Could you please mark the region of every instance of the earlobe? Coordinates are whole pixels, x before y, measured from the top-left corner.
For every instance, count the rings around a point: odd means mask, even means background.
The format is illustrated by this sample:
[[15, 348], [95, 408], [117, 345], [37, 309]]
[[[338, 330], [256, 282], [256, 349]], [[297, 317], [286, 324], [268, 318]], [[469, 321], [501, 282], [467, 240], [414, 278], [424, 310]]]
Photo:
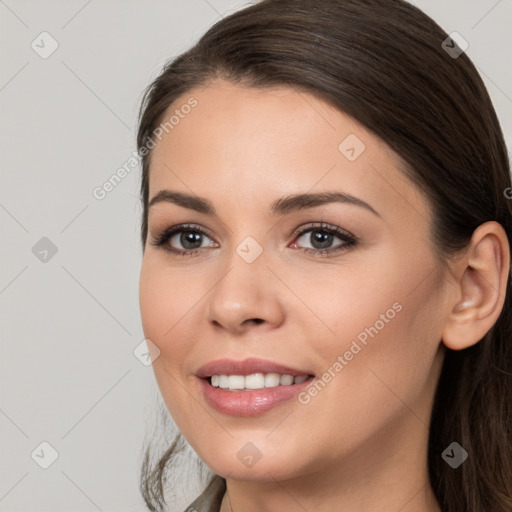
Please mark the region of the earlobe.
[[457, 288], [457, 296], [452, 303], [452, 309], [448, 317], [443, 333], [442, 339], [445, 346], [453, 350], [462, 350], [479, 342], [492, 327], [498, 318], [502, 310], [506, 291], [506, 286], [510, 268], [510, 250], [506, 234], [502, 226], [493, 220], [479, 226], [474, 232], [466, 254], [456, 264], [456, 272], [460, 277]]

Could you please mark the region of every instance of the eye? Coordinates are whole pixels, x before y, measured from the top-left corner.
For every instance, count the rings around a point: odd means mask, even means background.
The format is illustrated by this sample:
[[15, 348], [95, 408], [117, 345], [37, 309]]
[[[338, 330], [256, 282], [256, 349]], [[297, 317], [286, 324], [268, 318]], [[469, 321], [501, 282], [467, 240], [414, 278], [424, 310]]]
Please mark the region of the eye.
[[[187, 224], [174, 226], [165, 230], [161, 233], [152, 237], [151, 244], [157, 247], [161, 247], [170, 252], [179, 255], [194, 255], [200, 253], [199, 249], [213, 245], [211, 244], [203, 245], [204, 237], [210, 238], [205, 231], [197, 226]], [[184, 248], [176, 248], [175, 244], [179, 244]]]
[[[331, 226], [323, 223], [319, 223], [306, 228], [302, 228], [295, 236], [299, 239], [304, 237], [305, 241], [309, 241], [314, 247], [307, 247], [302, 250], [306, 253], [315, 254], [317, 253], [324, 254], [345, 250], [356, 245], [357, 241], [356, 237], [347, 231], [335, 226]], [[334, 238], [340, 239], [343, 243], [333, 247], [331, 247]], [[297, 246], [296, 241], [291, 246]]]

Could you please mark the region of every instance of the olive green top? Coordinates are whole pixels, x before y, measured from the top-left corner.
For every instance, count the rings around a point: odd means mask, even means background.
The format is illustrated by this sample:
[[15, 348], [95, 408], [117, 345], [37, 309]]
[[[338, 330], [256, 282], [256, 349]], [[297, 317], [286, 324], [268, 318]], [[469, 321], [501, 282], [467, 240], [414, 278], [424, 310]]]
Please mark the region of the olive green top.
[[226, 486], [225, 479], [215, 474], [214, 476], [206, 488], [183, 512], [219, 512], [222, 500], [226, 490]]

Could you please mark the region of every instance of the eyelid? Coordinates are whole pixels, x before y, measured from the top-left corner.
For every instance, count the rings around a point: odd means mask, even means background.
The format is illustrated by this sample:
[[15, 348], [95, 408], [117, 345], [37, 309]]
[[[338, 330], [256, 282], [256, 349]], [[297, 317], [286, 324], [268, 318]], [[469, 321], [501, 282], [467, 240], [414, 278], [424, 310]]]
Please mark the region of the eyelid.
[[[210, 233], [208, 229], [200, 225], [191, 223], [182, 223], [180, 224], [176, 224], [160, 230], [155, 230], [154, 234], [151, 237], [152, 242], [154, 245], [158, 245], [157, 242], [160, 242], [165, 239], [165, 243], [176, 234], [183, 231], [187, 231], [196, 232], [206, 236], [215, 242], [214, 237]], [[189, 253], [194, 250], [188, 250]]]
[[328, 232], [331, 232], [337, 236], [344, 236], [357, 242], [358, 238], [349, 231], [341, 227], [329, 224], [323, 221], [319, 221], [303, 225], [296, 229], [292, 234], [293, 237], [301, 236], [307, 232], [315, 229], [319, 230], [324, 230]]

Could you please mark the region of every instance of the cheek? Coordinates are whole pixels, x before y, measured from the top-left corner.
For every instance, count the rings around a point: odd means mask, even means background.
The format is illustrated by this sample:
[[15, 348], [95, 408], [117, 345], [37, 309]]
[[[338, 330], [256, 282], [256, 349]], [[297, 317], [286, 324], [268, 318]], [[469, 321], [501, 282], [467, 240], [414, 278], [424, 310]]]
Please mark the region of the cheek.
[[[357, 272], [354, 265], [349, 273], [340, 267], [338, 276], [320, 280], [309, 277], [309, 292], [306, 296], [308, 305], [318, 316], [309, 315], [311, 327], [314, 322], [319, 326], [315, 338], [307, 341], [323, 365], [321, 379], [334, 383], [325, 386], [331, 388], [329, 400], [341, 392], [347, 408], [356, 411], [363, 407], [361, 400], [377, 409], [390, 399], [400, 405], [398, 397], [406, 403], [414, 403], [422, 392], [432, 372], [435, 357], [439, 348], [442, 329], [440, 284], [432, 277], [424, 279], [431, 267], [417, 259], [414, 267], [400, 261], [400, 255], [381, 255]], [[308, 288], [305, 280], [302, 284], [303, 295]], [[316, 332], [310, 328], [309, 333]]]
[[172, 277], [148, 259], [143, 262], [141, 270], [139, 284], [139, 300], [141, 319], [145, 338], [150, 340], [159, 350], [158, 358], [154, 359], [152, 365], [156, 379], [168, 408], [172, 406], [169, 400], [173, 400], [176, 393], [176, 381], [180, 379], [180, 363], [185, 357], [184, 349], [186, 345], [185, 340], [180, 345], [179, 338], [180, 328], [186, 320], [186, 311], [196, 301], [188, 300], [187, 289], [176, 282], [176, 271]]
[[205, 295], [204, 280], [198, 277], [197, 272], [193, 275], [184, 271], [180, 272], [171, 267], [167, 268], [147, 255], [141, 267], [139, 283], [139, 301], [142, 324], [145, 338], [151, 340], [160, 352], [152, 364], [154, 373], [163, 398], [169, 410], [179, 424], [181, 415], [185, 417], [190, 413], [189, 407], [194, 403], [184, 388], [184, 380], [183, 363], [190, 355], [194, 334], [191, 328], [191, 322], [195, 322], [194, 309]]
[[354, 260], [350, 267], [340, 266], [339, 270], [325, 275], [320, 282], [313, 277], [303, 281], [302, 295], [308, 298], [308, 303], [311, 307], [331, 330], [332, 339], [345, 340], [359, 339], [363, 343], [379, 339], [400, 351], [409, 339], [408, 345], [420, 344], [420, 338], [429, 338], [434, 327], [435, 313], [440, 294], [440, 284], [432, 273], [433, 263], [426, 250], [421, 251], [387, 246]]
[[[405, 296], [408, 291], [404, 276], [391, 268], [382, 250], [372, 258], [358, 258], [355, 254], [349, 265], [339, 265], [331, 269], [321, 268], [288, 276], [288, 280], [292, 282], [294, 293], [303, 300], [309, 311], [305, 311], [300, 304], [291, 310], [292, 315], [297, 315], [297, 322], [308, 325], [309, 339], [314, 331], [315, 338], [305, 340], [315, 352], [327, 349], [331, 355], [348, 349], [352, 340], [358, 337], [364, 343], [365, 338], [371, 339], [370, 330], [375, 334], [375, 326], [379, 333], [390, 330], [389, 326], [396, 322], [401, 315]], [[316, 343], [315, 340], [326, 340], [326, 343]]]
[[164, 280], [160, 278], [160, 273], [156, 271], [155, 267], [145, 258], [142, 265], [139, 282], [139, 299], [141, 318], [145, 337], [150, 339], [161, 351], [160, 341], [163, 335], [170, 326], [168, 321], [172, 320], [166, 312], [171, 312], [168, 289]]
[[200, 279], [196, 276], [188, 275], [183, 272], [179, 272], [172, 268], [166, 268], [149, 257], [142, 264], [139, 283], [139, 300], [141, 317], [145, 336], [153, 341], [163, 353], [171, 347], [177, 348], [175, 341], [178, 333], [188, 321], [187, 315], [193, 314], [193, 307], [198, 302], [204, 294], [203, 288], [199, 288]]

